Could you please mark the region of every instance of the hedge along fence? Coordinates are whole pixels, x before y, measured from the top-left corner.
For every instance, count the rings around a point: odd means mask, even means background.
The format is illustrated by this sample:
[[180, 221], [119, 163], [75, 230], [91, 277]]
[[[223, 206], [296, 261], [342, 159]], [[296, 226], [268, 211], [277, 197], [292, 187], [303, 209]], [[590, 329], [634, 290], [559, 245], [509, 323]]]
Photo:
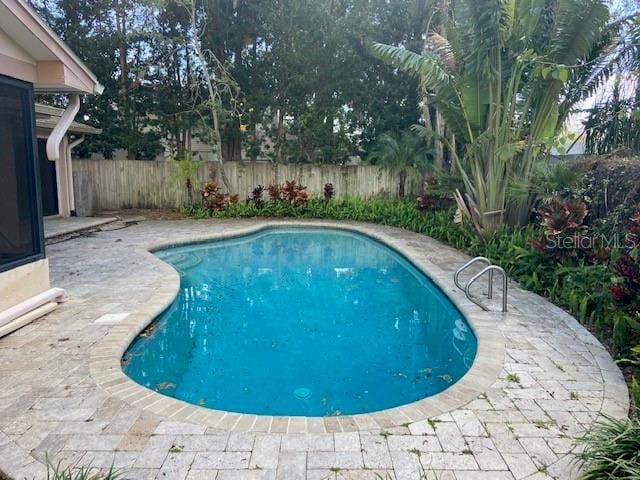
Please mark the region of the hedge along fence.
[[[125, 160], [95, 160], [81, 159], [73, 161], [74, 171], [87, 172], [95, 210], [105, 210], [127, 208], [180, 208], [187, 200], [186, 188], [174, 179], [172, 162]], [[378, 196], [393, 198], [397, 197], [398, 187], [398, 175], [376, 166], [364, 165], [354, 166], [278, 164], [231, 162], [224, 162], [224, 169], [231, 186], [231, 193], [238, 193], [241, 199], [246, 199], [257, 185], [266, 185], [293, 180], [307, 186], [309, 193], [321, 195], [325, 184], [332, 183], [337, 197], [353, 197], [368, 198]], [[197, 190], [210, 179], [210, 162], [201, 166], [194, 182], [194, 196], [198, 195]], [[416, 194], [420, 188], [419, 179], [409, 177], [406, 186], [406, 195]]]

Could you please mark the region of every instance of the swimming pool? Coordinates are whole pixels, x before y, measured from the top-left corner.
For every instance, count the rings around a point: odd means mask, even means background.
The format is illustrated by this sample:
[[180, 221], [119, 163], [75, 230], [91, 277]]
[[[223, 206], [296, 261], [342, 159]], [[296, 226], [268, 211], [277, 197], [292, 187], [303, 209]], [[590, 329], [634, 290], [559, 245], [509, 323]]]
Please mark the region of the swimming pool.
[[359, 234], [329, 229], [296, 228], [292, 229], [271, 229], [243, 237], [158, 251], [156, 255], [176, 268], [181, 277], [180, 291], [174, 303], [131, 344], [123, 359], [124, 372], [140, 384], [189, 403], [232, 412], [273, 415], [308, 416], [345, 415], [376, 411], [402, 405], [436, 394], [459, 380], [472, 365], [477, 349], [476, 337], [462, 315], [433, 283], [405, 259], [381, 243]]

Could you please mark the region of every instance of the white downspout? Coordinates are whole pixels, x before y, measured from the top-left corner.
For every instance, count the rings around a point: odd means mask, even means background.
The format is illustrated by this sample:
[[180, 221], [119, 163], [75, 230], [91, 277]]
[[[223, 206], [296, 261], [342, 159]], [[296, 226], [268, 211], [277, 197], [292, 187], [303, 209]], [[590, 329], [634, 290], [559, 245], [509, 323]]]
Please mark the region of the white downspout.
[[66, 291], [60, 288], [51, 288], [20, 303], [4, 311], [0, 312], [0, 327], [4, 327], [14, 321], [34, 310], [48, 303], [55, 303], [65, 301]]
[[66, 161], [68, 162], [66, 172], [67, 170], [67, 179], [68, 193], [69, 205], [72, 216], [75, 214], [75, 197], [73, 185], [72, 166], [72, 158], [71, 153], [72, 149], [81, 144], [85, 140], [85, 136], [83, 135], [67, 145], [66, 156]]
[[47, 139], [46, 149], [47, 157], [50, 161], [58, 161], [60, 154], [60, 145], [74, 119], [80, 108], [80, 100], [78, 94], [72, 94], [69, 98], [69, 104], [63, 113], [60, 119]]

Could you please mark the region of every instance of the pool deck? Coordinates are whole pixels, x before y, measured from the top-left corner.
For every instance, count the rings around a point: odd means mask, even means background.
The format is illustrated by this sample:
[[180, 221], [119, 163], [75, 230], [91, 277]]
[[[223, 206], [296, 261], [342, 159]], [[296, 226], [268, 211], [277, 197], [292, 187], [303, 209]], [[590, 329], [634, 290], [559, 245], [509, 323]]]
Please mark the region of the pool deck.
[[53, 285], [67, 289], [68, 301], [51, 314], [0, 340], [0, 471], [12, 479], [46, 478], [45, 457], [56, 463], [107, 468], [113, 464], [130, 479], [378, 479], [575, 479], [574, 454], [579, 447], [575, 442], [601, 414], [622, 418], [628, 413], [628, 392], [621, 374], [606, 350], [572, 317], [535, 294], [510, 286], [508, 314], [482, 312], [453, 287], [452, 272], [469, 257], [425, 236], [393, 228], [345, 222], [325, 222], [321, 224], [354, 228], [389, 242], [435, 279], [467, 315], [479, 338], [479, 357], [468, 375], [443, 394], [417, 404], [375, 415], [310, 419], [226, 414], [184, 404], [133, 384], [119, 369], [119, 356], [132, 337], [172, 300], [178, 286], [176, 272], [148, 252], [147, 248], [245, 232], [276, 222], [253, 220], [178, 220], [174, 221], [149, 221], [57, 243], [48, 247]]

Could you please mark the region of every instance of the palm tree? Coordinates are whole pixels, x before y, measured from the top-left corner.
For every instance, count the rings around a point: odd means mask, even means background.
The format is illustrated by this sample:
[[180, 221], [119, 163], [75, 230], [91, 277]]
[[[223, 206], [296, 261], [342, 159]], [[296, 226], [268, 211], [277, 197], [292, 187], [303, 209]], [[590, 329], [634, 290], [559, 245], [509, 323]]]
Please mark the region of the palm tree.
[[[589, 112], [589, 116], [584, 124], [585, 130], [585, 153], [601, 155], [607, 154], [622, 148], [630, 149], [635, 154], [640, 153], [640, 90], [637, 80], [631, 83], [628, 76], [619, 76], [615, 81], [611, 94], [603, 103], [596, 104]], [[629, 85], [635, 89], [632, 95], [625, 91], [624, 86]]]
[[622, 19], [623, 26], [621, 31], [620, 56], [612, 90], [603, 102], [595, 104], [589, 111], [589, 116], [585, 124], [585, 143], [587, 153], [598, 154], [606, 154], [621, 148], [630, 148], [635, 154], [640, 153], [640, 14], [636, 14], [627, 19]]
[[408, 176], [411, 171], [423, 174], [429, 169], [433, 159], [434, 151], [426, 143], [423, 138], [416, 135], [410, 131], [406, 131], [400, 134], [385, 133], [378, 137], [367, 159], [372, 163], [380, 165], [388, 169], [394, 174], [398, 176], [398, 196], [402, 199], [405, 195], [406, 183]]
[[374, 55], [404, 71], [419, 75], [429, 94], [429, 100], [443, 116], [447, 126], [455, 135], [459, 147], [450, 146], [447, 139], [424, 127], [416, 129], [425, 136], [436, 138], [449, 148], [464, 184], [464, 193], [455, 192], [459, 208], [472, 220], [479, 233], [489, 232], [506, 222], [521, 223], [529, 216], [530, 202], [508, 197], [510, 184], [516, 179], [520, 182], [531, 181], [536, 160], [545, 158], [554, 138], [574, 104], [591, 93], [609, 71], [612, 63], [611, 47], [615, 35], [615, 26], [610, 25], [608, 9], [602, 0], [456, 0], [445, 16], [447, 38], [433, 31], [428, 34], [430, 50], [420, 55], [400, 47], [374, 43], [370, 47]]

